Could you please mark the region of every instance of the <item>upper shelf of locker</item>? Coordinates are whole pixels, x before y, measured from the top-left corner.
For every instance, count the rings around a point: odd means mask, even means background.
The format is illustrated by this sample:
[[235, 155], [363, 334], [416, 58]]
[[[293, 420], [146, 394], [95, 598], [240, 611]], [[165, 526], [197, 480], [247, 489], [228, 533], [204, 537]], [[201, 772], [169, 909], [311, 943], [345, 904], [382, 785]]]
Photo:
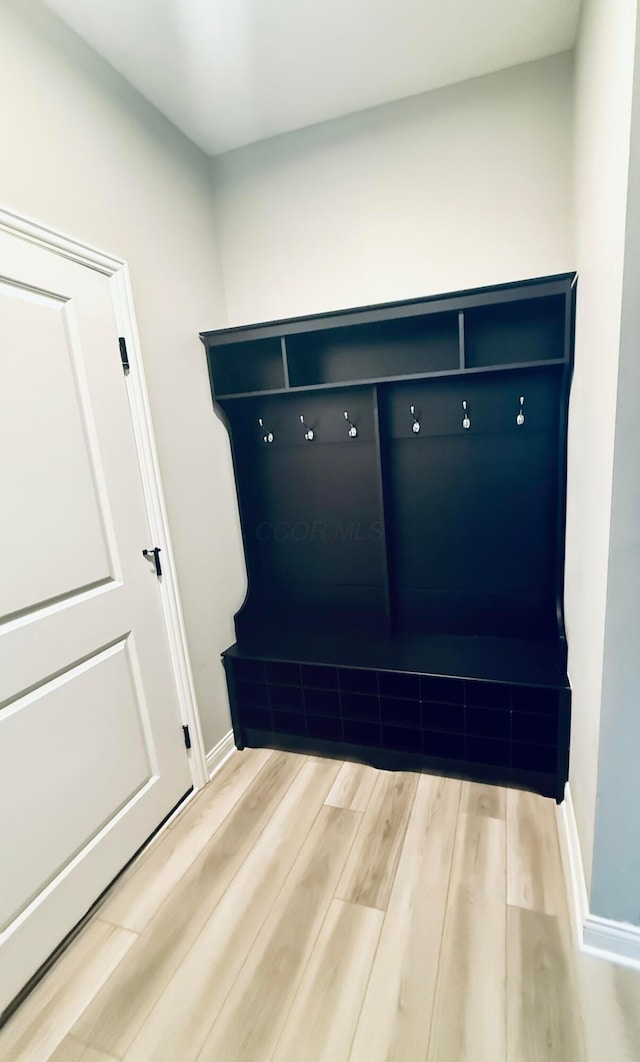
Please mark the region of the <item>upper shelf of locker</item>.
[[411, 380], [568, 364], [571, 358], [575, 300], [576, 273], [566, 274], [375, 306], [204, 332], [200, 334], [207, 352], [212, 392], [217, 400]]

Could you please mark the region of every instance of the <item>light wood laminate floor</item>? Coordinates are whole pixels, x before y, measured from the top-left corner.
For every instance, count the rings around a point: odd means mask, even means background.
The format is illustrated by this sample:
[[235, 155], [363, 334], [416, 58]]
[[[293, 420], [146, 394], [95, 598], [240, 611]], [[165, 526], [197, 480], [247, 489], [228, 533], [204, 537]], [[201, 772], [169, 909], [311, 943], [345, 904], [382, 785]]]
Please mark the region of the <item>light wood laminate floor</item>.
[[505, 1062], [628, 1062], [640, 1060], [640, 973], [576, 953], [571, 940], [553, 802], [530, 794], [425, 775], [376, 771], [371, 767], [265, 750], [247, 750], [232, 756], [210, 784], [185, 806], [118, 881], [98, 911], [0, 1033], [1, 1062], [108, 1062], [115, 1059], [161, 1062]]

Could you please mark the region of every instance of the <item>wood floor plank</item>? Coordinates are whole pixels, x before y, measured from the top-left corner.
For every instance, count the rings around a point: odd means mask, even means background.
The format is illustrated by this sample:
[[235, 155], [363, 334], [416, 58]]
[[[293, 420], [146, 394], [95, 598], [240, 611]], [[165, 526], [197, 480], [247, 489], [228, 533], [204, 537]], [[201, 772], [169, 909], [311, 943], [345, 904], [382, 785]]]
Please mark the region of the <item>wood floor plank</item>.
[[505, 822], [485, 815], [461, 814], [458, 818], [448, 901], [437, 980], [428, 1055], [428, 1062], [505, 1062], [505, 920], [506, 869], [505, 864]]
[[564, 880], [558, 836], [554, 801], [532, 793], [518, 790], [509, 790], [507, 800], [507, 904], [565, 918], [567, 917]]
[[143, 861], [132, 866], [124, 879], [116, 884], [112, 893], [100, 910], [100, 918], [137, 932], [141, 932], [175, 888], [185, 872], [191, 865], [269, 759], [272, 750], [255, 749], [232, 755], [197, 798], [188, 816], [181, 816], [171, 828], [165, 832], [159, 842]]
[[305, 763], [229, 887], [200, 933], [126, 1054], [126, 1062], [176, 1062], [189, 1062], [196, 1057], [272, 907], [335, 778], [339, 764], [332, 761], [315, 759]]
[[80, 933], [44, 978], [0, 1031], [0, 1058], [5, 1062], [39, 1062], [50, 1058], [137, 939], [134, 933], [111, 925], [94, 918]]
[[507, 1024], [508, 1062], [584, 1062], [585, 1050], [580, 1011], [573, 968], [573, 957], [569, 935], [555, 916], [510, 906], [507, 913]]
[[462, 797], [460, 810], [464, 813], [473, 814], [480, 814], [504, 820], [506, 819], [506, 790], [502, 787], [468, 781], [462, 783]]
[[426, 1058], [442, 933], [445, 916], [461, 787], [460, 781], [423, 775], [419, 780], [407, 831], [350, 1056], [351, 1062], [414, 1062]]
[[267, 1061], [274, 1050], [297, 987], [334, 894], [336, 885], [362, 817], [353, 811], [323, 806], [293, 867], [198, 1057], [212, 1062]]
[[[195, 810], [195, 805], [202, 799], [212, 802], [214, 793], [222, 794], [230, 787], [236, 787], [241, 798], [244, 791], [273, 754], [275, 750], [268, 748], [246, 748], [242, 750], [234, 749], [205, 785], [193, 794], [193, 806], [190, 810], [189, 817]], [[174, 829], [183, 825], [180, 810], [173, 816], [168, 824], [168, 829]]]
[[225, 819], [214, 836], [181, 880], [179, 886], [163, 905], [140, 936], [129, 953], [71, 1030], [72, 1035], [108, 1054], [123, 1056], [158, 999], [281, 801], [304, 762], [304, 758], [285, 753], [274, 753], [240, 801]]
[[48, 1058], [48, 1062], [118, 1062], [115, 1056], [106, 1054], [84, 1044], [72, 1037], [67, 1036], [53, 1054]]
[[372, 793], [379, 772], [369, 765], [351, 762], [344, 762], [335, 783], [325, 802], [330, 805], [360, 812], [365, 811]]
[[624, 967], [584, 953], [575, 954], [582, 1004], [583, 1024], [586, 1033], [588, 1062], [636, 1062], [640, 1057], [640, 970]]
[[346, 901], [385, 910], [389, 898], [417, 786], [418, 775], [406, 772], [380, 772], [366, 810], [352, 851], [345, 867], [336, 893], [337, 897]]
[[272, 1058], [272, 1062], [346, 1062], [368, 980], [384, 917], [382, 911], [333, 899]]

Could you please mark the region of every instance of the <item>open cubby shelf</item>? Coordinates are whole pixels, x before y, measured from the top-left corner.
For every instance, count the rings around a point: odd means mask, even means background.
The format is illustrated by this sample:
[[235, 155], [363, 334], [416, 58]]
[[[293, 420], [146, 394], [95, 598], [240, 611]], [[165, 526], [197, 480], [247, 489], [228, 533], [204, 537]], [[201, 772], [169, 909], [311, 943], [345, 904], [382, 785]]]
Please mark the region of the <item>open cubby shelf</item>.
[[309, 335], [299, 333], [286, 338], [286, 353], [291, 387], [303, 387], [321, 384], [339, 384], [357, 380], [453, 371], [460, 368], [459, 315], [454, 312], [427, 316], [375, 322], [313, 332]]
[[381, 766], [428, 770], [528, 786], [561, 799], [567, 771], [570, 701], [563, 616], [563, 586], [567, 407], [573, 355], [575, 274], [564, 275], [394, 304], [203, 333], [215, 406], [230, 432], [249, 584], [246, 600], [235, 619], [237, 643], [224, 653], [236, 745], [266, 744], [358, 758]]
[[251, 391], [259, 393], [266, 391], [276, 391], [285, 388], [285, 363], [283, 351], [283, 342], [276, 337], [266, 339], [249, 341], [246, 345], [247, 349], [242, 351], [242, 358], [237, 357], [240, 352], [237, 344], [225, 344], [214, 347], [210, 355], [210, 370], [220, 392], [230, 395]]
[[565, 300], [561, 294], [543, 298], [511, 302], [495, 306], [489, 305], [469, 310], [464, 316], [464, 343], [465, 365], [470, 368], [493, 367], [510, 364], [515, 360], [520, 362], [545, 361], [550, 358], [562, 358], [564, 345]]

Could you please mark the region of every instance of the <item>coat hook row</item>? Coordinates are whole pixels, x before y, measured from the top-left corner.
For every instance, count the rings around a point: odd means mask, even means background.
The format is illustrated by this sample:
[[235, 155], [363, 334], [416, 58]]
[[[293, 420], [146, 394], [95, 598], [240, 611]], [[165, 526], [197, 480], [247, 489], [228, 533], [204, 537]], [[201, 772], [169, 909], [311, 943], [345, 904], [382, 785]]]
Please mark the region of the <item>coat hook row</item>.
[[[303, 414], [299, 414], [299, 421], [304, 429], [304, 439], [309, 442], [313, 441], [316, 437], [315, 430], [307, 423]], [[269, 444], [273, 443], [275, 439], [274, 432], [265, 428], [264, 420], [261, 416], [257, 421], [262, 431], [262, 438], [264, 443]], [[348, 435], [351, 439], [355, 439], [358, 435], [358, 430], [355, 424], [350, 420], [348, 411], [344, 411], [344, 417], [348, 424]]]
[[[304, 439], [309, 442], [313, 441], [316, 437], [315, 429], [309, 425], [305, 419], [304, 414], [299, 414], [299, 421], [304, 430]], [[415, 405], [411, 404], [408, 409], [412, 420], [412, 430], [413, 434], [420, 434], [422, 426]], [[468, 430], [472, 427], [468, 400], [464, 399], [461, 404], [463, 413], [462, 424], [463, 429]], [[525, 415], [524, 410], [525, 396], [521, 394], [515, 420], [518, 427], [525, 425]], [[358, 435], [358, 429], [349, 416], [348, 411], [344, 411], [344, 418], [348, 425], [348, 438], [355, 439]], [[273, 443], [275, 438], [273, 431], [265, 429], [263, 418], [258, 418], [258, 423], [263, 432], [263, 442], [269, 444]]]
[[[463, 429], [468, 430], [471, 428], [471, 420], [468, 399], [462, 400], [462, 408], [463, 414], [462, 425]], [[524, 411], [525, 395], [519, 396], [519, 404], [515, 420], [518, 427], [525, 425], [525, 415]], [[409, 412], [413, 420], [412, 427], [413, 433], [418, 434], [421, 430], [421, 423], [417, 414], [415, 404], [409, 405]]]

